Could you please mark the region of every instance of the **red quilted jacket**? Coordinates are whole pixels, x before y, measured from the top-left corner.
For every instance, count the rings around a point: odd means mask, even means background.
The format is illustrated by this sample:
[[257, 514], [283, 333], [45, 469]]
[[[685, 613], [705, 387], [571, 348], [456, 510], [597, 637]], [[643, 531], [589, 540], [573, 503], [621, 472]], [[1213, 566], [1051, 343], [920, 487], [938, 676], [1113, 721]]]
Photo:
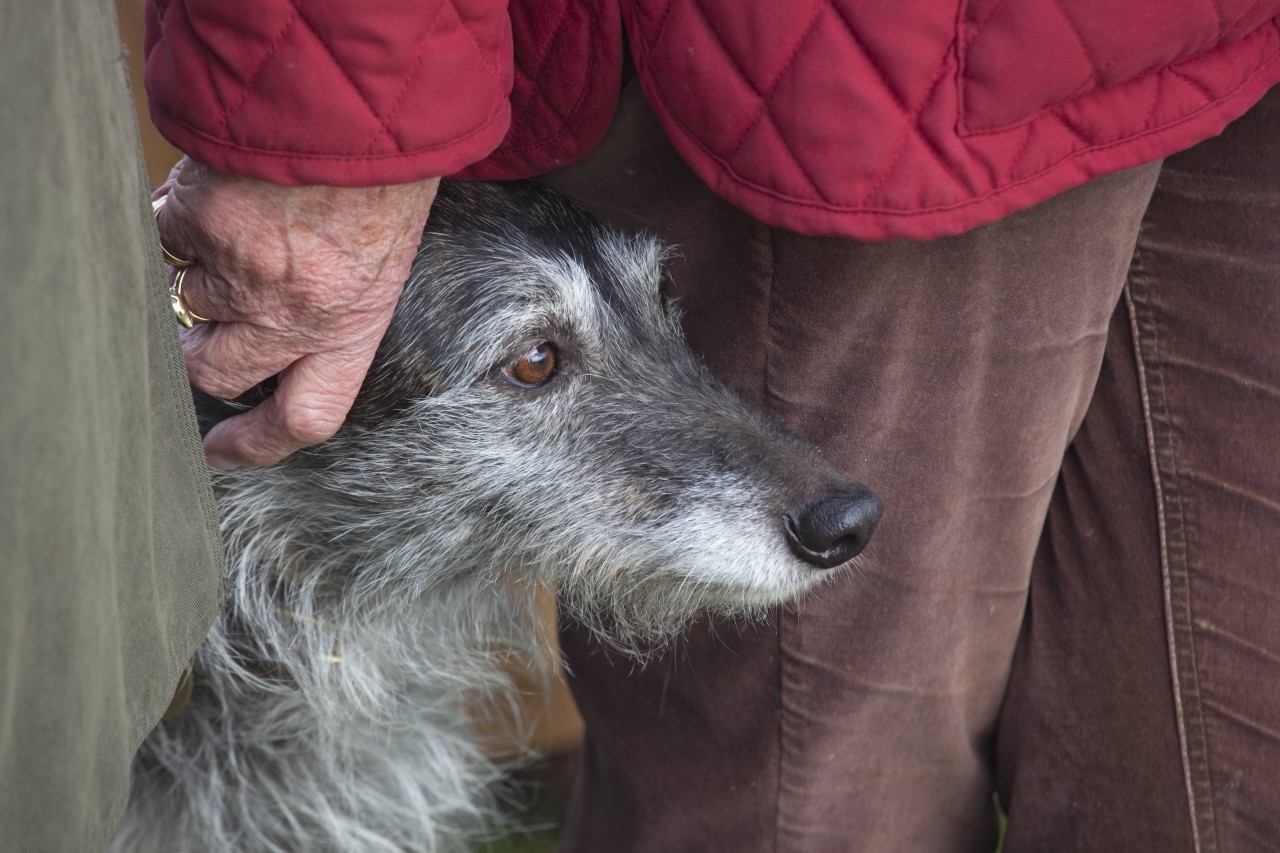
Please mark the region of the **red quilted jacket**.
[[615, 108], [622, 64], [622, 20], [643, 89], [680, 152], [712, 189], [766, 222], [802, 232], [873, 239], [940, 236], [988, 222], [1098, 175], [1158, 158], [1217, 134], [1280, 78], [1280, 0], [510, 0], [331, 0], [153, 0], [148, 9], [147, 82], [155, 124], [179, 148], [217, 168], [282, 183], [378, 184], [463, 172], [467, 177], [526, 177], [574, 161], [600, 139]]

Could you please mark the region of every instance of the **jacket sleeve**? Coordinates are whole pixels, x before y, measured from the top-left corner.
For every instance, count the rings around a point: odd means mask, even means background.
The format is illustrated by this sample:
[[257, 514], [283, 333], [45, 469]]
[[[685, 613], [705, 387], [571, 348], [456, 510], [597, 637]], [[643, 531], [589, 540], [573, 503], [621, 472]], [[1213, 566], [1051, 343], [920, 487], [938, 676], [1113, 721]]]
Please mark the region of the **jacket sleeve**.
[[147, 0], [146, 81], [152, 119], [162, 134], [185, 153], [219, 170], [283, 184], [363, 186], [408, 182], [451, 173], [483, 158], [500, 143], [509, 125], [512, 78], [511, 29], [504, 0]]

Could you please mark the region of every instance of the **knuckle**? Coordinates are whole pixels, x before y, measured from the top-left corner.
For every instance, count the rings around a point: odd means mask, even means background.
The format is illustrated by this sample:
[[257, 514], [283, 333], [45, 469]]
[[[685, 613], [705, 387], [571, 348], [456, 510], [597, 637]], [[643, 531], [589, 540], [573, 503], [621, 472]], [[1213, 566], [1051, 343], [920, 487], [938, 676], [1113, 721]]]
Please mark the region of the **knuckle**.
[[281, 414], [281, 428], [284, 434], [298, 446], [307, 446], [320, 443], [332, 437], [340, 428], [343, 418], [327, 410], [295, 404], [284, 409]]

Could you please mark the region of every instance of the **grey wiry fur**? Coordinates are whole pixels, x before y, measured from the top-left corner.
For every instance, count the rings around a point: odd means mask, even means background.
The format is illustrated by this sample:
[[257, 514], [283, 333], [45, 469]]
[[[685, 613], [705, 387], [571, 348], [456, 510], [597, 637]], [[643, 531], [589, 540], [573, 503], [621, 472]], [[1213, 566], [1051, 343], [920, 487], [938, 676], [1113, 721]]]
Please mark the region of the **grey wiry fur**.
[[[528, 604], [533, 580], [555, 584], [571, 613], [627, 647], [669, 633], [699, 610], [749, 614], [802, 593], [821, 575], [791, 554], [781, 533], [782, 515], [839, 479], [811, 450], [749, 412], [685, 351], [676, 320], [659, 300], [662, 249], [651, 240], [621, 237], [535, 187], [450, 186], [442, 190], [405, 296], [349, 423], [336, 438], [271, 468], [219, 475], [216, 482], [230, 562], [231, 601], [195, 660], [195, 691], [187, 711], [151, 734], [137, 760], [133, 795], [115, 851], [417, 852], [462, 849], [487, 822], [496, 767], [481, 751], [464, 712], [476, 697], [506, 684], [494, 659], [505, 649], [539, 646]], [[558, 348], [558, 372], [544, 387], [520, 387], [503, 368], [545, 340]], [[226, 414], [205, 400], [205, 421]]]

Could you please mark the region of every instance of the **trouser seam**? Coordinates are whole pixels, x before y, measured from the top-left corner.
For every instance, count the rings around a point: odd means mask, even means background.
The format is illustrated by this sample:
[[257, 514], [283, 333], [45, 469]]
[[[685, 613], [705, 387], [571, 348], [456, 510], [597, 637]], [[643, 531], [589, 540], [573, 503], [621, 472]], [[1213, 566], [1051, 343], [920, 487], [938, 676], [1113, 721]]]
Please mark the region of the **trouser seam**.
[[[774, 803], [773, 839], [772, 850], [776, 853], [781, 849], [781, 811], [786, 740], [784, 731], [786, 707], [784, 692], [786, 680], [784, 670], [786, 664], [782, 633], [785, 629], [784, 621], [788, 614], [780, 607], [775, 610], [777, 617], [775, 634], [778, 647], [777, 688], [778, 703], [777, 716], [777, 766], [775, 782]], [[771, 372], [775, 347], [774, 324], [776, 273], [776, 238], [773, 228], [765, 227], [768, 253], [764, 272], [765, 292], [764, 354], [762, 376], [762, 402], [765, 409], [771, 415], [777, 415], [774, 396], [771, 389]]]
[[[1123, 290], [1133, 344], [1152, 481], [1156, 499], [1158, 542], [1168, 655], [1181, 762], [1195, 853], [1210, 853], [1218, 848], [1209, 776], [1206, 762], [1207, 746], [1199, 704], [1198, 675], [1190, 622], [1189, 578], [1185, 577], [1187, 566], [1186, 509], [1176, 482], [1179, 475], [1176, 448], [1169, 440], [1166, 466], [1157, 435], [1157, 422], [1170, 429], [1172, 424], [1162, 370], [1156, 358], [1149, 365], [1144, 350], [1148, 344], [1153, 355], [1159, 352], [1159, 338], [1153, 317], [1139, 318], [1139, 305], [1131, 284], [1143, 275], [1141, 249], [1136, 249], [1130, 276]], [[1181, 553], [1182, 578], [1178, 581], [1172, 545]], [[1171, 529], [1178, 524], [1178, 541], [1172, 541]], [[1158, 396], [1159, 412], [1153, 404], [1153, 387]], [[1206, 832], [1202, 832], [1201, 812], [1205, 813]]]

